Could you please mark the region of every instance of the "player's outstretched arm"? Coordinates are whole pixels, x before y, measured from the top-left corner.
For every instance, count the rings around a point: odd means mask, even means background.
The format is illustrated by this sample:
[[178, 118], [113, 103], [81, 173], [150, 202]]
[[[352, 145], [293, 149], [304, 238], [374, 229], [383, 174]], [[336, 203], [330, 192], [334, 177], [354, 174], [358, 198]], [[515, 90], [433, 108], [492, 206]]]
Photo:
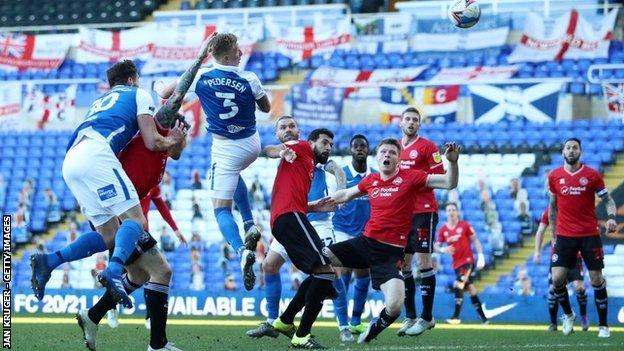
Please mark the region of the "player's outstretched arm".
[[141, 135], [147, 149], [151, 151], [166, 151], [171, 149], [175, 144], [182, 143], [186, 136], [186, 129], [182, 123], [178, 120], [175, 121], [172, 129], [167, 137], [164, 137], [158, 133], [155, 122], [152, 116], [148, 115], [140, 115], [137, 119]]
[[547, 227], [544, 223], [540, 222], [535, 237], [535, 244], [534, 251], [533, 260], [535, 263], [539, 263], [540, 261], [541, 250], [545, 231]]
[[453, 189], [457, 187], [459, 173], [458, 170], [458, 161], [460, 149], [460, 146], [454, 142], [446, 143], [446, 148], [445, 155], [449, 163], [446, 174], [429, 174], [427, 182], [427, 187], [434, 189]]
[[352, 200], [358, 197], [365, 195], [365, 193], [361, 192], [357, 185], [352, 187], [345, 189], [340, 190], [333, 193], [330, 196], [337, 204], [344, 203]]
[[335, 176], [338, 190], [345, 189], [346, 187], [346, 176], [342, 168], [335, 162], [331, 160], [329, 160], [325, 167], [325, 170]]

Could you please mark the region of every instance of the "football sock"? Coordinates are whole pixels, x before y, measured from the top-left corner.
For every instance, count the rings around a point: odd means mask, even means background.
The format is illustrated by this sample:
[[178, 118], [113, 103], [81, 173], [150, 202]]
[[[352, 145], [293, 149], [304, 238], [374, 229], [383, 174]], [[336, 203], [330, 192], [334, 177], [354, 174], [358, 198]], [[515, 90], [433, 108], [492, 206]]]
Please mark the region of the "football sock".
[[558, 305], [557, 300], [554, 294], [554, 289], [552, 286], [548, 294], [548, 308], [550, 320], [551, 324], [557, 325], [557, 321]]
[[282, 286], [280, 273], [279, 272], [275, 274], [265, 274], [265, 293], [267, 302], [267, 306], [268, 314], [267, 322], [272, 323], [279, 315], [279, 306], [281, 295]]
[[459, 318], [462, 304], [463, 302], [463, 293], [464, 293], [463, 289], [455, 288], [454, 287], [455, 293], [455, 305], [453, 315], [452, 319], [453, 318]]
[[421, 270], [421, 275], [422, 279], [420, 288], [423, 305], [423, 311], [420, 317], [427, 321], [431, 321], [433, 317], [432, 316], [432, 312], [435, 294], [436, 280], [435, 273], [431, 267], [427, 269]]
[[472, 296], [471, 297], [471, 301], [476, 311], [483, 322], [485, 322], [487, 319], [482, 308], [482, 304], [478, 296], [476, 295]]
[[415, 319], [417, 316], [415, 302], [415, 289], [416, 291], [415, 282], [413, 276], [412, 271], [404, 271], [403, 274], [405, 286], [405, 296], [404, 301], [406, 318]]
[[565, 314], [568, 315], [572, 313], [572, 310], [570, 304], [569, 297], [567, 289], [565, 282], [563, 285], [558, 287], [556, 285], [553, 290], [555, 296], [557, 300], [561, 306]]
[[342, 274], [340, 277], [341, 281], [342, 280], [345, 287], [345, 294], [348, 296], [351, 280], [352, 277], [351, 274]]
[[325, 297], [331, 293], [333, 289], [332, 283], [335, 278], [335, 274], [333, 273], [327, 273], [313, 274], [311, 282], [305, 297], [305, 308], [296, 333], [297, 337], [303, 337], [310, 334], [311, 328], [322, 308]]
[[353, 298], [353, 306], [351, 322], [352, 325], [357, 325], [361, 323], [361, 316], [364, 310], [365, 305], [370, 281], [369, 275], [364, 277], [356, 277], [355, 280]]
[[[107, 290], [103, 296], [97, 301], [95, 305], [88, 310], [88, 315], [90, 320], [96, 324], [98, 324], [108, 311], [115, 308], [117, 304], [113, 299], [111, 295]], [[140, 287], [140, 285], [134, 283], [129, 280], [127, 274], [122, 274], [122, 280], [125, 290], [129, 296], [131, 294]]]
[[339, 327], [348, 326], [349, 323], [348, 318], [348, 309], [346, 291], [343, 280], [341, 279], [336, 279], [333, 281], [333, 285], [338, 294], [338, 295], [333, 301], [334, 310], [338, 323]]
[[151, 327], [150, 332], [150, 346], [155, 349], [163, 348], [167, 343], [166, 330], [168, 306], [168, 302], [169, 286], [163, 284], [148, 282], [144, 288], [144, 293], [146, 308], [149, 314]]
[[94, 231], [90, 231], [79, 236], [75, 240], [63, 248], [53, 253], [45, 255], [46, 264], [51, 271], [63, 263], [76, 261], [90, 256], [98, 252], [106, 251], [106, 245], [101, 235]]
[[115, 275], [121, 275], [125, 264], [135, 248], [140, 237], [144, 231], [142, 226], [134, 220], [126, 219], [122, 223], [116, 233], [115, 240], [115, 247], [107, 269]]
[[285, 310], [280, 317], [281, 321], [286, 324], [293, 324], [294, 319], [296, 315], [305, 305], [306, 295], [309, 288], [312, 280], [312, 276], [308, 276], [300, 285], [295, 295]]
[[214, 215], [217, 220], [219, 228], [222, 234], [226, 240], [234, 249], [240, 257], [245, 247], [240, 235], [238, 227], [232, 215], [231, 209], [226, 207], [219, 208], [214, 208]]
[[594, 297], [598, 315], [599, 319], [599, 326], [607, 326], [608, 299], [606, 287], [606, 279], [601, 284], [596, 286], [592, 285], [594, 289]]
[[581, 292], [577, 292], [576, 295], [577, 301], [579, 305], [580, 313], [581, 316], [586, 316], [587, 312], [587, 295], [585, 290], [584, 288]]
[[238, 181], [237, 187], [235, 191], [233, 196], [233, 200], [235, 205], [238, 209], [242, 217], [243, 222], [245, 231], [249, 230], [254, 224], [254, 220], [249, 201], [248, 189], [245, 182], [241, 176], [239, 176]]
[[392, 316], [387, 314], [386, 307], [380, 313], [379, 317], [372, 322], [371, 321], [372, 325], [367, 339], [370, 340], [374, 339], [378, 335], [385, 329], [393, 323], [400, 315]]

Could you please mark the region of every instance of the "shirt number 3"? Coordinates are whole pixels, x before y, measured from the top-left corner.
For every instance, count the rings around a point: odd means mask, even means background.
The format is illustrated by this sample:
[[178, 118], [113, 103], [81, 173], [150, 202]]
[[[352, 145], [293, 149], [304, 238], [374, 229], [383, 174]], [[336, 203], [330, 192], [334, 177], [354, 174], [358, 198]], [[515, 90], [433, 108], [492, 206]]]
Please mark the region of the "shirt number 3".
[[223, 103], [223, 107], [231, 109], [230, 112], [224, 113], [220, 113], [219, 116], [222, 119], [229, 119], [235, 117], [239, 111], [239, 107], [237, 105], [233, 100], [235, 99], [235, 93], [231, 93], [215, 92], [216, 97], [224, 99]]

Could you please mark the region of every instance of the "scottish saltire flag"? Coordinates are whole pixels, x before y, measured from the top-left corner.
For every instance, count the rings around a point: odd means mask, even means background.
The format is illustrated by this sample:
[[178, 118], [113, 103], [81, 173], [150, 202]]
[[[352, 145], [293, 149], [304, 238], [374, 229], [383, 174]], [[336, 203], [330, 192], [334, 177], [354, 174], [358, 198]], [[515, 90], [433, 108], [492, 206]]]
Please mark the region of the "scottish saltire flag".
[[607, 113], [610, 118], [619, 119], [624, 121], [624, 83], [614, 83], [616, 84], [604, 83], [603, 88], [605, 99], [607, 106]]
[[557, 109], [559, 93], [562, 87], [562, 83], [541, 83], [539, 84], [509, 85], [470, 85], [469, 88], [471, 94], [474, 114], [474, 122], [478, 124], [485, 123], [495, 123], [502, 120], [509, 119], [525, 118], [529, 121], [539, 123], [555, 120], [557, 115]]

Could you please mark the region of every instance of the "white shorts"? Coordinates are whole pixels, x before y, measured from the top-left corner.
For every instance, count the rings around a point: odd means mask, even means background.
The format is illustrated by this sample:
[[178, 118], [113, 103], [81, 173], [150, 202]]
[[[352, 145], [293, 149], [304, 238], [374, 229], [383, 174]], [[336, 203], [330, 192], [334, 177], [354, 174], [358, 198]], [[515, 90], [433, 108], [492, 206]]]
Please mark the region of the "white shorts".
[[[310, 221], [310, 223], [315, 229], [321, 240], [325, 246], [335, 243], [334, 236], [333, 226], [331, 220], [325, 221]], [[285, 261], [289, 261], [289, 258], [285, 248], [278, 241], [274, 239], [271, 243], [268, 250], [278, 253]]]
[[259, 155], [261, 150], [261, 144], [258, 132], [249, 137], [241, 139], [226, 139], [214, 137], [211, 150], [211, 167], [208, 173], [209, 188], [208, 193], [211, 198], [231, 200], [232, 199], [237, 186], [240, 173], [255, 161]]
[[140, 204], [138, 196], [134, 186], [126, 174], [117, 158], [114, 154], [109, 145], [102, 141], [84, 137], [85, 138], [68, 151], [63, 162], [62, 171], [64, 180], [81, 207], [81, 211], [96, 227], [105, 223], [114, 217], [122, 214], [131, 208]]
[[334, 243], [338, 243], [341, 242], [354, 238], [358, 237], [356, 236], [352, 236], [342, 231], [334, 230], [334, 237], [335, 239]]

